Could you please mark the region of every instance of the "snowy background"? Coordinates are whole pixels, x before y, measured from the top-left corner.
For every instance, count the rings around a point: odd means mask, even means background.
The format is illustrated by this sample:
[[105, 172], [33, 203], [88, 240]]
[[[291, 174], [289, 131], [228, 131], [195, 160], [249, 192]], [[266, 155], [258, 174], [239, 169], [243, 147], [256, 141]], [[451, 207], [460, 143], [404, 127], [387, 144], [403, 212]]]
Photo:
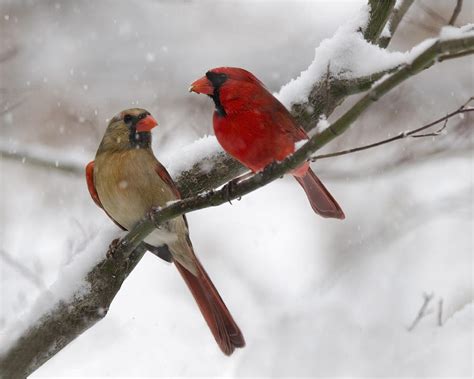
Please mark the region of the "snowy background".
[[[221, 354], [176, 269], [147, 254], [117, 295], [106, 318], [77, 339], [44, 365], [32, 376], [390, 376], [472, 376], [473, 298], [473, 152], [472, 116], [453, 119], [447, 135], [432, 139], [405, 141], [370, 151], [319, 162], [313, 165], [348, 216], [344, 222], [315, 217], [302, 191], [291, 177], [280, 180], [247, 196], [238, 202], [189, 214], [191, 238], [196, 251], [244, 333], [248, 346], [228, 358]], [[44, 148], [85, 164], [93, 158], [108, 119], [122, 109], [138, 106], [148, 109], [161, 124], [154, 132], [154, 152], [166, 165], [180, 159], [180, 150], [211, 132], [212, 103], [208, 98], [187, 93], [188, 85], [211, 67], [227, 65], [249, 68], [274, 92], [309, 66], [319, 43], [356, 17], [365, 1], [261, 2], [175, 1], [0, 1], [1, 58], [0, 67], [0, 104], [13, 109], [1, 115], [1, 143], [26, 148]], [[18, 320], [28, 323], [28, 312], [40, 294], [58, 279], [91, 239], [103, 237], [105, 245], [114, 229], [106, 215], [91, 201], [83, 177], [3, 159], [0, 163], [0, 308], [0, 340], [7, 341]], [[372, 106], [349, 132], [325, 148], [325, 152], [368, 143], [433, 120], [458, 107], [474, 94], [473, 57], [439, 64], [402, 85]], [[448, 20], [456, 1], [416, 0], [389, 49], [405, 51], [424, 39], [437, 35], [443, 22], [433, 11]], [[423, 303], [423, 293], [434, 294], [427, 314], [411, 332], [407, 331]], [[467, 0], [457, 25], [473, 22], [473, 1]], [[438, 325], [439, 301], [443, 301], [442, 326]]]

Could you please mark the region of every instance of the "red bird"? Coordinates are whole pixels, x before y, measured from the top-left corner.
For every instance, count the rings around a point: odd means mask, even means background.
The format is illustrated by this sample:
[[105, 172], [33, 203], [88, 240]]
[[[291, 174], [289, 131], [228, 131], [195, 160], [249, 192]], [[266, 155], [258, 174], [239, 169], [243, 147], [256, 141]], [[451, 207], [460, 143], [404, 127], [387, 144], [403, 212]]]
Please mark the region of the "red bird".
[[[208, 71], [205, 76], [192, 83], [190, 91], [205, 94], [211, 97], [215, 104], [215, 110], [213, 116], [213, 123], [215, 134], [219, 142], [228, 153], [252, 171], [257, 172], [262, 170], [272, 162], [283, 160], [295, 151], [295, 143], [308, 138], [306, 132], [299, 126], [288, 111], [264, 86], [253, 74], [241, 68], [227, 67], [220, 67]], [[311, 169], [307, 162], [291, 173], [304, 189], [314, 211], [323, 217], [344, 219], [345, 215], [336, 201]]]
[[[118, 114], [110, 121], [94, 160], [86, 166], [86, 176], [88, 188], [94, 202], [118, 225], [123, 229], [129, 230], [153, 208], [165, 206], [169, 202], [180, 198], [180, 194], [167, 171], [155, 157], [151, 148], [151, 131], [158, 123], [145, 109], [129, 109]], [[145, 240], [150, 251], [159, 250], [158, 255], [165, 259], [173, 262], [187, 284], [220, 348], [228, 356], [237, 348], [245, 346], [244, 337], [203, 267], [195, 255], [189, 236], [188, 227], [185, 217], [181, 216], [171, 220], [148, 236]]]

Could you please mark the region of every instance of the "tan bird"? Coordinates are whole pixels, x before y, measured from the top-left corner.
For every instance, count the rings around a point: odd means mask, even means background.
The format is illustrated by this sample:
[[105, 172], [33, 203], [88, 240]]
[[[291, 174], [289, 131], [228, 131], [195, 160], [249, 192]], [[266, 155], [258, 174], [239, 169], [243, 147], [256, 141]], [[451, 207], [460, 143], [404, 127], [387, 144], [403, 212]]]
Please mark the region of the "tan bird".
[[[89, 191], [96, 204], [103, 209], [110, 218], [123, 229], [129, 230], [154, 207], [164, 207], [169, 202], [180, 198], [180, 194], [167, 171], [155, 157], [151, 148], [151, 130], [158, 124], [147, 110], [135, 108], [123, 111], [111, 119], [94, 160], [86, 166], [86, 175]], [[187, 221], [183, 215], [169, 221], [164, 225], [150, 234], [145, 240], [149, 250], [155, 250], [162, 258], [173, 262], [187, 284], [220, 348], [228, 356], [237, 348], [245, 346], [244, 337], [203, 267], [195, 255], [189, 236]]]

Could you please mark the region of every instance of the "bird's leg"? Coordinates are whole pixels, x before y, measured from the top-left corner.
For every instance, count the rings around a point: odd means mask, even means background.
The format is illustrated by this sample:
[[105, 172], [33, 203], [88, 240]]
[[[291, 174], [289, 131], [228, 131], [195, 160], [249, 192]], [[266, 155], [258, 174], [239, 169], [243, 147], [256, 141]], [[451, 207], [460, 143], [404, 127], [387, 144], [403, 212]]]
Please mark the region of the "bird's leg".
[[235, 186], [247, 179], [253, 175], [253, 172], [249, 172], [239, 177], [233, 179], [223, 186], [222, 191], [223, 189], [223, 198], [229, 202], [231, 205], [231, 199], [232, 195], [235, 190]]
[[115, 238], [110, 244], [107, 252], [106, 255], [107, 258], [110, 259], [114, 258], [117, 250], [121, 244], [120, 242], [120, 238]]

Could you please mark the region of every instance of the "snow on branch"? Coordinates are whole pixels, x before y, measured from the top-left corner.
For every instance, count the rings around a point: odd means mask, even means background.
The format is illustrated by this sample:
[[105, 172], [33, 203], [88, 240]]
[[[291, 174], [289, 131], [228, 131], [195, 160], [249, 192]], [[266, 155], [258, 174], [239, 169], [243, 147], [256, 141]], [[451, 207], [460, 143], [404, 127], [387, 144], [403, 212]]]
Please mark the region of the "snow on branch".
[[389, 70], [404, 62], [406, 54], [396, 52], [392, 53], [385, 50], [368, 40], [360, 33], [359, 25], [366, 24], [369, 13], [367, 9], [362, 9], [358, 17], [354, 18], [351, 22], [341, 26], [333, 36], [322, 41], [315, 51], [315, 58], [308, 68], [300, 74], [298, 78], [292, 80], [281, 88], [280, 92], [276, 96], [287, 108], [291, 108], [294, 104], [307, 104], [314, 84], [328, 79], [348, 80], [366, 77]]

